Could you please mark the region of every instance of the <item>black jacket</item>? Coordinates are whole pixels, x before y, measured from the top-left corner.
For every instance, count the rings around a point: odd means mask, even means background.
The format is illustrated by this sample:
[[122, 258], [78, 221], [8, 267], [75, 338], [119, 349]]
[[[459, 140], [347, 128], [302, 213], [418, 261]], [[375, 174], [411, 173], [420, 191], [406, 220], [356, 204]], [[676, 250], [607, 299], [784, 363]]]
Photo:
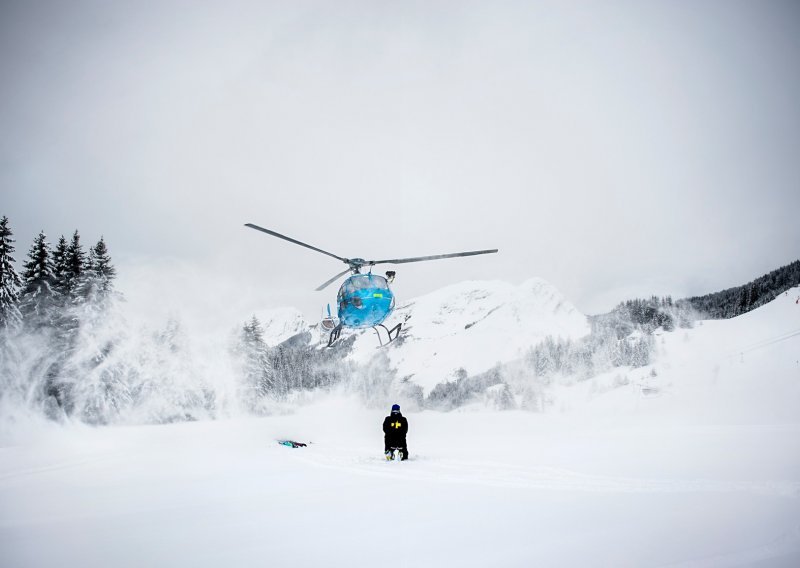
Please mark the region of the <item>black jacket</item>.
[[405, 442], [408, 429], [408, 423], [406, 419], [399, 411], [386, 417], [383, 423], [383, 431], [387, 442], [396, 442], [402, 446]]

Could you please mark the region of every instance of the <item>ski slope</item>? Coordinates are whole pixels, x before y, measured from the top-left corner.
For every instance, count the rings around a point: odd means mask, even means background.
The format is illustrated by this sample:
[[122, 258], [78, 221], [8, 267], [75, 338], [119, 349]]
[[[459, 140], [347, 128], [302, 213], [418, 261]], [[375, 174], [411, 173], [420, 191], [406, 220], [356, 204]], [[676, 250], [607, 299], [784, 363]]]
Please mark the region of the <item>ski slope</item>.
[[[428, 411], [408, 414], [410, 461], [394, 463], [381, 459], [383, 409], [366, 409], [354, 398], [331, 396], [318, 399], [289, 415], [255, 419], [96, 429], [45, 425], [5, 441], [0, 451], [0, 565], [17, 567], [250, 566], [565, 566], [792, 567], [800, 565], [800, 313], [797, 288], [768, 305], [734, 320], [709, 322], [659, 337], [659, 357], [651, 368], [620, 370], [627, 382], [609, 375], [554, 388], [552, 406], [543, 414], [472, 409], [447, 414]], [[312, 442], [307, 448], [291, 449], [274, 443], [280, 437]]]

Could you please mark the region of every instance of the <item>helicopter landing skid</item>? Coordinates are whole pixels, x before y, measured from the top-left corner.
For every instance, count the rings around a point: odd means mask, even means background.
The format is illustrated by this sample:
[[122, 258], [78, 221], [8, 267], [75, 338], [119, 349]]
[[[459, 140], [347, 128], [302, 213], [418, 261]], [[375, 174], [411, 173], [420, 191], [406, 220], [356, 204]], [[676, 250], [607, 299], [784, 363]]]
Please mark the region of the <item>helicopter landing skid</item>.
[[386, 328], [382, 323], [377, 326], [373, 326], [373, 329], [378, 337], [380, 343], [380, 347], [384, 345], [382, 341], [381, 335], [377, 328], [377, 327], [381, 327], [387, 332], [388, 340], [387, 345], [398, 337], [402, 327], [402, 323], [403, 322], [399, 323], [390, 330]]
[[[397, 339], [402, 328], [402, 322], [394, 326], [391, 330], [387, 328], [382, 324], [378, 324], [378, 326], [373, 326], [373, 329], [378, 337], [381, 346], [387, 345]], [[327, 347], [331, 347], [340, 337], [343, 326], [340, 322], [330, 333]], [[378, 331], [377, 327], [381, 327], [386, 331], [388, 339], [386, 344], [383, 343], [380, 332]]]
[[342, 329], [342, 324], [340, 323], [330, 332], [329, 339], [327, 347], [331, 347], [336, 340], [340, 337]]

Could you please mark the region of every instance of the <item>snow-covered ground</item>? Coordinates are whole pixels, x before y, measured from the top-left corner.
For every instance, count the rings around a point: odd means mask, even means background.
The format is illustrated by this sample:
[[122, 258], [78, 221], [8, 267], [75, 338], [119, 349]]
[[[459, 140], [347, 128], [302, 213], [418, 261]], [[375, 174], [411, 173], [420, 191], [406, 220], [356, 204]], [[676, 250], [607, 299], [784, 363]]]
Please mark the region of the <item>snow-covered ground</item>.
[[[734, 320], [709, 322], [659, 337], [659, 358], [652, 367], [617, 372], [553, 390], [553, 404], [543, 413], [474, 411], [409, 413], [411, 461], [396, 463], [382, 460], [381, 410], [366, 409], [353, 399], [330, 396], [288, 415], [257, 419], [116, 428], [42, 427], [5, 442], [0, 451], [0, 565], [12, 567], [241, 566], [709, 566], [800, 567], [800, 308], [797, 289], [766, 306]], [[280, 437], [312, 442], [307, 448], [293, 449], [275, 444]]]

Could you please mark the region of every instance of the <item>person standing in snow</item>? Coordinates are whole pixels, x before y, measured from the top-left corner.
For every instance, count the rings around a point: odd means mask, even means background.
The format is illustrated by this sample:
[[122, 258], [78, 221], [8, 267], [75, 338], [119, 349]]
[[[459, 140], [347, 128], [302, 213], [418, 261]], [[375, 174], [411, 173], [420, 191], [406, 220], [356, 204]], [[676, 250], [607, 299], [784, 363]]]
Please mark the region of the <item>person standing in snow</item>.
[[388, 460], [393, 460], [393, 452], [392, 448], [400, 448], [401, 454], [401, 460], [408, 460], [408, 451], [406, 437], [408, 430], [408, 423], [406, 418], [401, 414], [399, 404], [393, 404], [390, 415], [385, 418], [383, 424], [383, 431], [385, 435], [385, 455]]

